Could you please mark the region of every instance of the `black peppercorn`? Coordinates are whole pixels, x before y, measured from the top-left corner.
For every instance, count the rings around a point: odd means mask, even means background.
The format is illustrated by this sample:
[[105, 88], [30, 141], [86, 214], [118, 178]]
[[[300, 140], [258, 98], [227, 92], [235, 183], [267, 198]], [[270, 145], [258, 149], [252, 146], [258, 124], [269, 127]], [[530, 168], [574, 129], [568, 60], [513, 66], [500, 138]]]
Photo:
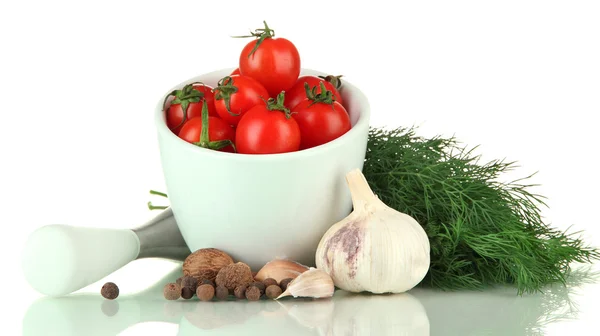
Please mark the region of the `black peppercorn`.
[[183, 287], [181, 290], [181, 297], [184, 299], [190, 299], [194, 296], [195, 292], [191, 287]]
[[282, 291], [284, 291], [286, 290], [289, 283], [293, 281], [293, 278], [288, 278], [281, 280], [279, 286], [281, 287]]
[[264, 283], [256, 281], [254, 282], [252, 282], [249, 286], [257, 287], [260, 291], [261, 295], [263, 295], [265, 291], [266, 287]]
[[184, 276], [182, 279], [181, 283], [181, 287], [188, 287], [190, 288], [195, 292], [198, 286], [198, 281], [195, 277], [189, 276]]
[[112, 300], [116, 299], [119, 295], [119, 289], [117, 285], [112, 282], [107, 282], [102, 286], [101, 291], [101, 295], [105, 298], [111, 300]]
[[229, 295], [229, 291], [226, 287], [222, 286], [217, 286], [216, 289], [216, 296], [219, 300], [223, 300], [227, 299]]

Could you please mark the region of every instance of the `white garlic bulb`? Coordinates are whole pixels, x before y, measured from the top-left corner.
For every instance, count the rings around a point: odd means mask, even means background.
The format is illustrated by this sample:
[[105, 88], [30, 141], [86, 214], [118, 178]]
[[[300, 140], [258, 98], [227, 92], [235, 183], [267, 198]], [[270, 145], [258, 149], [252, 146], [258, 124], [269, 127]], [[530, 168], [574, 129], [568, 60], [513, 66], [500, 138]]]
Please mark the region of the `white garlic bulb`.
[[373, 193], [361, 171], [357, 168], [347, 174], [346, 178], [351, 194], [354, 211], [344, 219], [330, 227], [321, 239], [316, 252], [316, 266], [329, 274], [338, 288], [351, 292], [392, 293], [400, 293], [410, 290], [423, 280], [429, 269], [430, 263], [430, 247], [428, 238], [422, 226], [412, 217], [387, 206]]

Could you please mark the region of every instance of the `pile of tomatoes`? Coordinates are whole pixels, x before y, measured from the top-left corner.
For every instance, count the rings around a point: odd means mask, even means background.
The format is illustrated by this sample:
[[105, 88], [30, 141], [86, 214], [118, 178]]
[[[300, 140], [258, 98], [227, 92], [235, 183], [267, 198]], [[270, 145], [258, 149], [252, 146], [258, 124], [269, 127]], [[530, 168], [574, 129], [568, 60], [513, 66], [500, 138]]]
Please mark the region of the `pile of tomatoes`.
[[240, 54], [238, 68], [229, 75], [221, 78], [215, 88], [200, 82], [189, 84], [170, 93], [165, 99], [166, 125], [183, 140], [208, 149], [246, 154], [272, 154], [298, 151], [325, 144], [345, 134], [351, 127], [350, 119], [339, 92], [341, 76], [300, 76], [301, 65], [299, 52], [294, 44], [285, 38], [275, 38], [273, 32], [264, 21], [264, 28], [257, 29], [248, 36], [256, 38], [245, 45]]

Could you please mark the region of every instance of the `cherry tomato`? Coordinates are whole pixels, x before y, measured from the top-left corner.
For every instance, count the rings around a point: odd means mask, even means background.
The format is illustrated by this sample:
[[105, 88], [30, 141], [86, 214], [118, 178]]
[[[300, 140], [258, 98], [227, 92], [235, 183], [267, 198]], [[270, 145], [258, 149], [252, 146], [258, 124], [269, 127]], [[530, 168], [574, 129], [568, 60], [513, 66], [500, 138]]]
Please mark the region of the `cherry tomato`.
[[[201, 116], [202, 106], [202, 102], [207, 101], [209, 116], [218, 116], [214, 103], [213, 87], [199, 83], [187, 84], [183, 89], [173, 91], [167, 98], [174, 95], [174, 99], [166, 111], [166, 118], [167, 126], [176, 134], [179, 132], [183, 124], [188, 120], [192, 118]], [[183, 113], [184, 108], [188, 113]]]
[[[235, 152], [235, 147], [234, 143], [235, 139], [235, 132], [232, 127], [220, 118], [206, 115], [189, 119], [183, 126], [178, 134], [181, 139], [190, 143], [195, 144], [201, 147], [228, 152]], [[208, 129], [207, 129], [203, 135], [203, 128], [205, 124]]]
[[307, 97], [305, 89], [305, 83], [308, 84], [311, 89], [316, 86], [317, 88], [317, 93], [321, 93], [320, 83], [324, 83], [326, 90], [332, 91], [334, 99], [338, 102], [343, 105], [342, 97], [337, 88], [339, 84], [339, 76], [329, 76], [322, 78], [310, 75], [309, 75], [299, 77], [293, 87], [286, 91], [286, 99], [285, 106], [288, 108], [293, 110], [293, 108]]
[[298, 150], [300, 145], [300, 130], [296, 121], [290, 114], [289, 110], [283, 106], [283, 92], [278, 97], [276, 102], [273, 98], [270, 98], [267, 105], [257, 105], [246, 113], [241, 119], [237, 127], [236, 138], [237, 149], [239, 153], [248, 154], [271, 154], [291, 152]]
[[230, 76], [235, 75], [239, 75], [241, 74], [239, 68], [236, 68], [230, 75]]
[[327, 143], [339, 137], [349, 131], [351, 127], [350, 119], [347, 111], [340, 103], [332, 100], [332, 93], [325, 88], [323, 83], [321, 83], [321, 93], [315, 95], [311, 94], [293, 109], [293, 118], [297, 121], [301, 134], [301, 142], [300, 149], [307, 149]]
[[225, 77], [219, 81], [219, 85], [214, 90], [214, 102], [217, 113], [223, 120], [234, 126], [238, 123], [243, 115], [250, 109], [259, 104], [265, 105], [265, 101], [270, 98], [266, 89], [257, 81], [247, 76], [234, 75]]
[[295, 45], [290, 41], [284, 38], [274, 38], [274, 31], [269, 28], [264, 21], [265, 29], [256, 29], [252, 36], [257, 37], [257, 39], [248, 43], [243, 49], [239, 58], [239, 68], [242, 75], [249, 76], [255, 79], [263, 85], [267, 90], [272, 98], [282, 91], [286, 91], [292, 87], [298, 78], [301, 65], [299, 53]]

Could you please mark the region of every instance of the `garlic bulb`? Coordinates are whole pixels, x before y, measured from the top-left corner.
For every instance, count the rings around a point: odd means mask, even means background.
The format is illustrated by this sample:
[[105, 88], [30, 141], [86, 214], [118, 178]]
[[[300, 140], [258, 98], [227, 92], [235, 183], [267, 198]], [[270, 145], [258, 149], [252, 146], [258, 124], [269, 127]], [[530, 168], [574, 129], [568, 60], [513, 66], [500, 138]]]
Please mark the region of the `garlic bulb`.
[[418, 222], [408, 215], [397, 211], [387, 206], [373, 193], [361, 171], [356, 169], [347, 174], [346, 178], [351, 194], [354, 211], [348, 216], [328, 229], [320, 241], [316, 253], [316, 262], [317, 268], [327, 272], [332, 278], [336, 287], [350, 292], [397, 293], [408, 291], [422, 281], [428, 271], [430, 264], [430, 247], [428, 238], [424, 230]]

